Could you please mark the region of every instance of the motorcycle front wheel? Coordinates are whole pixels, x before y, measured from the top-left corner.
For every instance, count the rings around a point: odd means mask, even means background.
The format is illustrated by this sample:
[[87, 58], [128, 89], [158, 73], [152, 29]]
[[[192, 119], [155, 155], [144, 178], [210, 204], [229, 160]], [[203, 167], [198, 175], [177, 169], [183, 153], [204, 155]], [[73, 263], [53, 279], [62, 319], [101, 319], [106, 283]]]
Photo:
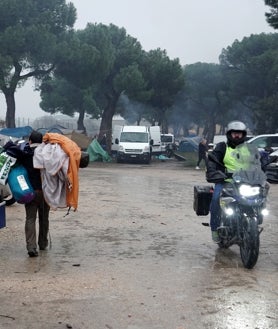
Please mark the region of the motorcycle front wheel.
[[242, 240], [240, 246], [240, 253], [243, 264], [245, 268], [252, 269], [255, 265], [257, 261], [259, 254], [259, 249], [260, 241], [257, 220], [252, 218], [248, 218], [243, 224], [242, 233]]

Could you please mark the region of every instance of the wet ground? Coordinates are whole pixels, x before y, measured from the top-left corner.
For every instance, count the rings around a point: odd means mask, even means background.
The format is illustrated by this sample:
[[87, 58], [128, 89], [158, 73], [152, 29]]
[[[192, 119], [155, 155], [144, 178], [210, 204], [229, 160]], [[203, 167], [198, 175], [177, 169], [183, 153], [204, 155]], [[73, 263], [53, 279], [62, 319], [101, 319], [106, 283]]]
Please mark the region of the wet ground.
[[6, 209], [7, 227], [0, 230], [0, 328], [7, 329], [159, 329], [271, 329], [278, 329], [278, 220], [278, 185], [271, 185], [269, 201], [270, 214], [264, 223], [259, 260], [253, 270], [244, 269], [240, 259], [239, 248], [235, 246], [223, 251], [211, 242], [209, 229], [200, 224], [208, 221], [208, 217], [197, 217], [193, 210], [193, 185], [206, 183], [203, 171], [185, 168], [183, 162], [170, 160], [166, 162], [155, 161], [150, 165], [103, 163], [93, 163], [88, 167], [80, 170], [80, 197], [78, 211], [65, 216], [66, 210], [52, 211], [50, 215], [50, 232], [51, 244], [49, 250], [40, 252], [39, 258], [29, 258], [25, 249], [24, 234], [24, 207], [18, 204]]

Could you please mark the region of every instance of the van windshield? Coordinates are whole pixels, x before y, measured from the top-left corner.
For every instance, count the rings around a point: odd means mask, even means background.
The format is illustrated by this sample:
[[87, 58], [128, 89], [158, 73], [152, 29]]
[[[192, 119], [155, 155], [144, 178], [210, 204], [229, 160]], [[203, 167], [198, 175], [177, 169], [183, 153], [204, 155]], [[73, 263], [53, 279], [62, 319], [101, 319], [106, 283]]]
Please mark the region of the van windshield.
[[128, 142], [143, 143], [147, 143], [149, 142], [148, 137], [148, 133], [138, 132], [122, 132], [120, 138], [120, 142]]

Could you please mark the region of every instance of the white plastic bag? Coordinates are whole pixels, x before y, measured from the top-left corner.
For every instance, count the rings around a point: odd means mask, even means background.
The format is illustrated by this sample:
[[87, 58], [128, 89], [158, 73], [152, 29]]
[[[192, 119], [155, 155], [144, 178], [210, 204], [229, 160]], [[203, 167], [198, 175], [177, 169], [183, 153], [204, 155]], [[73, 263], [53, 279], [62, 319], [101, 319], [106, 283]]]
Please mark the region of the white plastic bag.
[[7, 182], [7, 180], [11, 167], [15, 164], [17, 159], [13, 157], [8, 155], [6, 152], [2, 152], [1, 154], [0, 152], [0, 184], [5, 185]]

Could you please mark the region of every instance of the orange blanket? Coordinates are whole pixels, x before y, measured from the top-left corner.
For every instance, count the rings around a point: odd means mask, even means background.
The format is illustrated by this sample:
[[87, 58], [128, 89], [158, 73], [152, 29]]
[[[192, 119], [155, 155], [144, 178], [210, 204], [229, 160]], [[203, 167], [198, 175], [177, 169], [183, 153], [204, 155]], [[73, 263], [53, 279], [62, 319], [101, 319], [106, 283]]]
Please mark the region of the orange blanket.
[[43, 138], [43, 142], [46, 143], [59, 144], [60, 146], [69, 157], [68, 175], [69, 185], [67, 188], [66, 195], [67, 206], [72, 207], [76, 210], [78, 205], [79, 185], [79, 180], [78, 176], [79, 166], [81, 155], [81, 151], [78, 145], [66, 136], [56, 133], [46, 133]]

